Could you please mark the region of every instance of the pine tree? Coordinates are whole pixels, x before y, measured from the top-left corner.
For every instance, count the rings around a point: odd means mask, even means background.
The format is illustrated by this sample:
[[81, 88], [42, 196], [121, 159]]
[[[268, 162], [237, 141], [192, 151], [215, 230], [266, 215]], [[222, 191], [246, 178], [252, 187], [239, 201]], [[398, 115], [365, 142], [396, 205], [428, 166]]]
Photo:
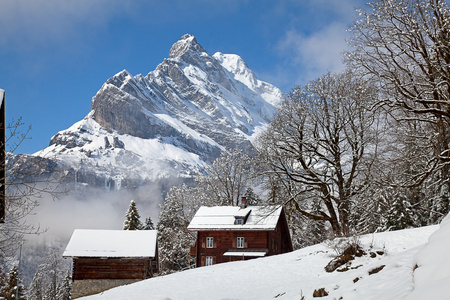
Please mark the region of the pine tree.
[[43, 300], [57, 299], [56, 298], [56, 293], [57, 291], [55, 287], [52, 283], [53, 282], [48, 282], [46, 286], [45, 287], [44, 295], [43, 296]]
[[7, 283], [0, 293], [0, 297], [2, 297], [6, 300], [26, 300], [26, 297], [24, 292], [24, 288], [20, 281], [18, 270], [18, 268], [15, 264], [12, 269], [10, 271], [8, 275]]
[[196, 188], [190, 188], [184, 184], [178, 187], [172, 187], [169, 192], [164, 203], [161, 206], [161, 211], [159, 215], [159, 222], [157, 226], [158, 234], [158, 242], [160, 257], [160, 270], [162, 274], [167, 274], [189, 268], [194, 264], [194, 260], [190, 255], [190, 247], [195, 244], [196, 237], [187, 231], [187, 227], [198, 208], [201, 204], [201, 195], [198, 194]]
[[145, 220], [145, 223], [142, 229], [145, 230], [155, 230], [155, 227], [153, 222], [151, 218], [149, 217], [148, 216]]
[[255, 193], [251, 187], [249, 187], [245, 192], [244, 196], [246, 199], [248, 205], [261, 205], [262, 203], [262, 201], [259, 196]]
[[414, 227], [414, 223], [413, 214], [411, 211], [410, 206], [407, 199], [403, 198], [402, 195], [398, 195], [394, 200], [395, 201], [393, 205], [387, 214], [387, 221], [385, 230], [399, 230]]
[[125, 215], [126, 219], [125, 219], [123, 227], [123, 230], [138, 230], [142, 229], [143, 226], [141, 221], [140, 220], [140, 216], [134, 200], [131, 200], [129, 208]]
[[5, 289], [8, 283], [8, 279], [7, 274], [3, 271], [7, 268], [6, 267], [3, 256], [0, 256], [0, 297], [2, 297], [3, 290]]
[[34, 276], [31, 284], [29, 288], [28, 299], [31, 300], [42, 300], [43, 298], [43, 280], [41, 272], [41, 267], [40, 269], [39, 267]]
[[48, 255], [46, 258], [44, 263], [39, 265], [38, 269], [29, 288], [29, 300], [50, 300], [71, 299], [66, 295], [70, 294], [70, 271], [64, 265], [61, 255], [57, 250]]
[[57, 300], [70, 300], [71, 298], [71, 280], [70, 271], [68, 271], [66, 275], [60, 284], [59, 284], [57, 292]]
[[44, 298], [45, 299], [56, 299], [57, 290], [58, 284], [59, 279], [62, 277], [61, 274], [60, 256], [57, 252], [53, 252], [46, 260], [46, 263], [45, 263], [47, 271], [46, 273], [47, 281], [47, 287], [45, 291]]

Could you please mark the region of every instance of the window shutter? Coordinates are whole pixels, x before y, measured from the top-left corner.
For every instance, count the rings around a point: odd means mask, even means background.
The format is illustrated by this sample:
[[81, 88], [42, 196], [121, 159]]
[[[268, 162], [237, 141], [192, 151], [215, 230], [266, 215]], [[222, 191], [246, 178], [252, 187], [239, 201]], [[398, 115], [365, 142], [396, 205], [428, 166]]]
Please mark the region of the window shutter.
[[248, 244], [246, 236], [244, 239], [244, 248], [248, 248]]
[[216, 264], [216, 256], [213, 256], [213, 264]]
[[215, 236], [213, 239], [213, 248], [217, 248], [217, 239]]
[[232, 247], [235, 248], [237, 247], [237, 237], [233, 237], [233, 240]]
[[202, 248], [205, 248], [206, 246], [206, 239], [204, 236], [202, 239]]
[[201, 266], [205, 266], [205, 256], [201, 256]]

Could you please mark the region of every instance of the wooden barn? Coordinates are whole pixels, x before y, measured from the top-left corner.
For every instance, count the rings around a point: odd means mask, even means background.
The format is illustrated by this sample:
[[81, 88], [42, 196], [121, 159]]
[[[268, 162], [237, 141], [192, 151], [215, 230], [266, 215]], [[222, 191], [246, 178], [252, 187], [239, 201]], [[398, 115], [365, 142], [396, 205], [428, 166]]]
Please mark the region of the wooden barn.
[[98, 293], [111, 288], [149, 278], [155, 273], [159, 271], [158, 251], [157, 242], [157, 230], [90, 230], [76, 229], [73, 234], [62, 256], [73, 258], [73, 263], [72, 278], [73, 282], [72, 289], [72, 299]]
[[214, 264], [232, 261], [249, 259], [279, 254], [293, 251], [291, 239], [284, 210], [281, 206], [246, 206], [244, 197], [242, 206], [229, 206], [201, 207], [196, 213], [189, 225], [188, 230], [192, 232], [197, 232], [197, 238], [196, 245], [191, 248], [191, 255], [195, 256], [197, 266], [206, 266]]

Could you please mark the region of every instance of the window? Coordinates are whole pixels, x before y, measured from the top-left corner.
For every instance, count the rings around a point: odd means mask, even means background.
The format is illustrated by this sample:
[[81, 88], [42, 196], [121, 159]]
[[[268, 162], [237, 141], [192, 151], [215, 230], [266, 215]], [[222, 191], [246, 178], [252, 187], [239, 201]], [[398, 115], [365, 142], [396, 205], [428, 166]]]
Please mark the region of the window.
[[213, 257], [211, 256], [206, 256], [205, 266], [208, 266], [213, 265]]
[[237, 237], [237, 248], [244, 248], [244, 237]]
[[206, 240], [206, 248], [213, 248], [214, 246], [214, 238], [212, 237], [207, 237]]
[[241, 225], [243, 224], [243, 219], [237, 219], [236, 222], [236, 224]]

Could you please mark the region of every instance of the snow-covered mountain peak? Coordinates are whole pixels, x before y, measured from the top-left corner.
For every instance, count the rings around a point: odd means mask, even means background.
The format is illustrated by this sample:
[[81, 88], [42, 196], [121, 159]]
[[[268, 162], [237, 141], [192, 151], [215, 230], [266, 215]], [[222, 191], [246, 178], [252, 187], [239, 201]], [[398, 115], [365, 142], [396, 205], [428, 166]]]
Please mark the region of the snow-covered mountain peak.
[[180, 40], [175, 43], [172, 47], [169, 53], [169, 58], [175, 58], [181, 56], [189, 50], [197, 52], [206, 52], [200, 44], [199, 44], [194, 36], [189, 34], [186, 34], [182, 36]]
[[220, 52], [216, 52], [213, 56], [221, 65], [221, 66], [234, 75], [233, 78], [243, 84], [251, 90], [261, 95], [263, 99], [275, 107], [279, 105], [283, 96], [281, 91], [277, 88], [272, 85], [262, 81], [258, 80], [257, 77], [247, 64], [239, 55], [233, 54], [224, 54]]
[[257, 81], [256, 76], [246, 63], [240, 56], [233, 54], [225, 54], [218, 52], [213, 55], [214, 58], [218, 60], [223, 67], [235, 75], [235, 79], [239, 80], [250, 88], [254, 89], [257, 85]]
[[105, 84], [111, 84], [117, 87], [117, 88], [121, 88], [125, 82], [126, 83], [129, 79], [130, 81], [133, 77], [128, 71], [124, 69], [113, 76], [107, 80]]
[[[282, 97], [281, 91], [275, 87], [258, 79], [242, 58], [236, 55], [218, 53], [213, 56], [206, 52], [193, 35], [185, 35], [171, 47], [169, 58], [163, 60], [154, 71], [150, 71], [147, 76], [138, 75], [134, 76], [124, 69], [108, 79], [93, 98], [91, 104], [91, 111], [81, 123], [57, 134], [52, 139], [49, 148], [44, 150], [41, 154], [55, 154], [78, 175], [76, 182], [82, 180], [79, 174], [92, 174], [96, 177], [107, 176], [101, 182], [111, 182], [110, 186], [126, 186], [126, 182], [155, 181], [165, 174], [175, 174], [179, 177], [184, 177], [203, 168], [205, 163], [210, 163], [225, 149], [236, 148], [251, 151], [253, 137], [269, 123]], [[143, 165], [142, 170], [134, 168], [132, 173], [126, 164]], [[164, 168], [164, 172], [150, 171], [151, 167], [156, 168]], [[134, 145], [144, 146], [147, 150], [143, 151]]]

